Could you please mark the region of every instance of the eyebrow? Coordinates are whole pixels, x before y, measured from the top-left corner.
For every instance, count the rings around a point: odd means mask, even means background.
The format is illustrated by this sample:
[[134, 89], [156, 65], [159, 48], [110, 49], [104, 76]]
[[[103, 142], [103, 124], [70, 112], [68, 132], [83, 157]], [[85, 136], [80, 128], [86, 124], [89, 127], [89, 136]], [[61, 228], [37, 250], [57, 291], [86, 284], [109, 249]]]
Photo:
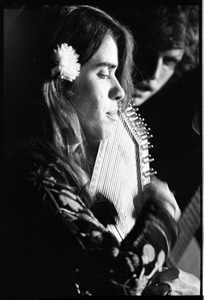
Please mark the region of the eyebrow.
[[98, 67], [105, 66], [103, 67], [108, 67], [110, 69], [116, 69], [117, 67], [118, 66], [107, 62], [103, 62], [96, 65]]

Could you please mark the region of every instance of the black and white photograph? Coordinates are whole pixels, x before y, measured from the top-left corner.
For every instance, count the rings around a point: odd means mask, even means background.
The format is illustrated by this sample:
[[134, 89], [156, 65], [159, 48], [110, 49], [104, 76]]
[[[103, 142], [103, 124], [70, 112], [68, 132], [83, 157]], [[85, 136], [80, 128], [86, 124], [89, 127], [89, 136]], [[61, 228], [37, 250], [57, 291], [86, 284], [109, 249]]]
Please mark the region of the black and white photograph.
[[0, 300], [61, 300], [82, 297], [185, 296], [203, 299], [203, 173], [203, 134], [202, 130], [203, 96], [202, 68], [203, 6], [202, 0], [149, 0], [69, 1], [63, 2], [22, 5], [17, 3], [3, 5], [3, 51], [2, 136], [0, 195], [1, 202], [0, 233]]

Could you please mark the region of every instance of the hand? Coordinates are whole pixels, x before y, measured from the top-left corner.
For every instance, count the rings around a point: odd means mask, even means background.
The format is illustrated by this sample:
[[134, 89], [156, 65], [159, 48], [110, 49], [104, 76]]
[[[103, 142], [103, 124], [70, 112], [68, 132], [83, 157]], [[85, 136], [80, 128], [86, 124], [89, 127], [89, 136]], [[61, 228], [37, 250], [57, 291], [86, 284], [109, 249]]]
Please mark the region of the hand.
[[151, 198], [153, 198], [159, 201], [163, 204], [166, 209], [171, 215], [176, 222], [178, 221], [181, 215], [181, 212], [179, 207], [173, 194], [170, 190], [167, 183], [160, 180], [154, 176], [153, 175], [151, 183], [147, 185], [144, 191], [142, 196], [144, 200]]
[[197, 277], [190, 273], [182, 271], [182, 270], [175, 268], [167, 268], [162, 271], [155, 274], [152, 279], [150, 285], [146, 287], [142, 294], [143, 296], [152, 295], [150, 296], [157, 295], [163, 296], [166, 295], [200, 295], [200, 281]]

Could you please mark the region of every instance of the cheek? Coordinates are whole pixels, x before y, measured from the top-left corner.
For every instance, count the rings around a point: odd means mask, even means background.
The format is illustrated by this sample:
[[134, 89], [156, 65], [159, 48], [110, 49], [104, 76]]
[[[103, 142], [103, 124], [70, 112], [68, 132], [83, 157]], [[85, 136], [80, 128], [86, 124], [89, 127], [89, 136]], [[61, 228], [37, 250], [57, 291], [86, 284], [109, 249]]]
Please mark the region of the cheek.
[[165, 82], [169, 80], [172, 75], [174, 74], [175, 70], [175, 68], [165, 68], [163, 74], [163, 79]]
[[91, 91], [91, 87], [89, 82], [83, 80], [79, 80], [78, 82], [77, 80], [74, 86], [74, 92], [73, 103], [75, 107], [76, 108], [78, 113], [80, 113], [88, 106], [90, 101], [89, 102]]
[[95, 81], [89, 75], [89, 77], [87, 76], [86, 78], [77, 82], [76, 89], [76, 94], [80, 95], [80, 98], [90, 99], [94, 98], [97, 93], [97, 85]]
[[99, 89], [90, 81], [89, 81], [79, 86], [78, 85], [76, 91], [75, 89], [75, 94], [76, 96], [74, 100], [74, 104], [77, 111], [78, 116], [82, 124], [94, 122], [96, 121], [95, 119], [99, 118], [100, 111], [100, 107], [103, 101], [99, 99], [103, 97], [101, 96], [100, 98]]
[[172, 76], [174, 74], [174, 70], [164, 69], [162, 73], [161, 71], [160, 77], [158, 81], [158, 89], [162, 88], [168, 81]]

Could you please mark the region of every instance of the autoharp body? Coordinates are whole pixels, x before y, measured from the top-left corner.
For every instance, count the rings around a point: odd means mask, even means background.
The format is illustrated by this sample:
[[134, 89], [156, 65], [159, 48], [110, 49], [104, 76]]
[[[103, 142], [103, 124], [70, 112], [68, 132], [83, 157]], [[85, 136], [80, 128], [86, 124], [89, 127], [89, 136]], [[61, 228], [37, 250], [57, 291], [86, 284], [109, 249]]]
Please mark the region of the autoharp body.
[[150, 167], [150, 160], [149, 149], [151, 146], [148, 140], [151, 137], [147, 128], [143, 121], [132, 106], [130, 104], [125, 111], [120, 113], [120, 117], [116, 125], [114, 133], [111, 138], [103, 141], [100, 144], [93, 172], [90, 186], [91, 190], [99, 193], [112, 202], [117, 212], [117, 216], [116, 225], [109, 225], [109, 228], [113, 234], [117, 237], [119, 241], [123, 240], [135, 224], [135, 217], [134, 213], [135, 207], [134, 202], [138, 193], [142, 191], [144, 185], [150, 182], [150, 176], [153, 171]]

